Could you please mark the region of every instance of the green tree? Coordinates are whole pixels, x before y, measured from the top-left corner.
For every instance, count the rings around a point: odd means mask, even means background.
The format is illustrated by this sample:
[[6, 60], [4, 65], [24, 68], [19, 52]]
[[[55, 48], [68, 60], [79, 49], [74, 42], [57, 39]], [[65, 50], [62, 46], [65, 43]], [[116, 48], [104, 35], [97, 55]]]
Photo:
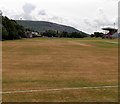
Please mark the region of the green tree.
[[8, 33], [5, 27], [3, 25], [2, 27], [2, 39], [5, 40], [3, 39], [8, 39]]
[[[17, 24], [17, 22], [15, 20], [11, 20], [5, 16], [5, 17], [2, 17], [3, 33], [5, 33], [3, 34], [4, 36], [3, 36], [4, 39], [10, 39], [10, 40], [13, 40], [13, 39], [20, 39], [20, 38], [25, 37], [25, 30], [23, 26], [21, 26], [21, 25]], [[7, 35], [4, 35], [4, 34], [7, 34]]]
[[104, 34], [100, 32], [94, 32], [94, 36], [97, 37], [102, 37]]
[[63, 31], [61, 34], [61, 37], [69, 37], [69, 35], [67, 31]]
[[44, 32], [43, 31], [43, 36], [52, 37], [56, 37], [57, 36], [57, 32], [53, 30], [48, 30]]

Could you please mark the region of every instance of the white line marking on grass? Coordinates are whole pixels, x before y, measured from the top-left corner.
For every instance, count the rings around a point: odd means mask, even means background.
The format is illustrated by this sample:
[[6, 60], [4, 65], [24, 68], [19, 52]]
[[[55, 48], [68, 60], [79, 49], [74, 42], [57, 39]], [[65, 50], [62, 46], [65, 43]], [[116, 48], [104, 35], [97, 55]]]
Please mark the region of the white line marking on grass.
[[97, 88], [95, 89], [104, 88], [115, 88], [120, 87], [120, 86], [97, 86], [95, 87], [86, 87], [72, 88], [66, 88], [52, 89], [47, 89], [33, 90], [23, 90], [19, 91], [21, 90], [17, 91], [6, 91], [0, 92], [0, 93], [4, 94], [17, 93], [23, 93], [26, 92], [24, 93], [31, 92], [37, 92], [50, 91], [56, 91], [69, 90], [73, 90], [86, 89], [92, 89]]
[[119, 42], [112, 42], [106, 41], [109, 43], [119, 44], [117, 43]]

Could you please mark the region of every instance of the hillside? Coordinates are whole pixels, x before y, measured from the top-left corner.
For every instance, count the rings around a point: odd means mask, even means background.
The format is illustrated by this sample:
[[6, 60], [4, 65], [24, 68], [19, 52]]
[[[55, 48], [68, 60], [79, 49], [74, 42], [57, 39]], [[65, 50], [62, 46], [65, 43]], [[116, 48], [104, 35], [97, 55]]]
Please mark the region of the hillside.
[[74, 32], [80, 32], [80, 31], [72, 27], [58, 24], [44, 21], [30, 21], [20, 20], [16, 20], [17, 23], [24, 26], [26, 28], [28, 28], [39, 32], [43, 32], [47, 30], [55, 30], [61, 32], [61, 31]]

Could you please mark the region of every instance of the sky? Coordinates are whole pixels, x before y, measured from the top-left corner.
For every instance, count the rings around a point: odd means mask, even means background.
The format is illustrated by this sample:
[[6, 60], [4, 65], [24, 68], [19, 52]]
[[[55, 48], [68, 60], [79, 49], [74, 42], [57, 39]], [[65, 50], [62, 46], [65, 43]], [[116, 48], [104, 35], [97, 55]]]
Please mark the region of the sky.
[[43, 21], [47, 21], [65, 25], [71, 26], [81, 31], [88, 33], [92, 33], [96, 31], [104, 32], [101, 29], [101, 28], [109, 26], [110, 27], [114, 27], [114, 23], [116, 24], [115, 26], [117, 29], [118, 19], [118, 1], [120, 1], [120, 0], [0, 0], [0, 9], [3, 13], [4, 16], [8, 16], [11, 19], [20, 20], [20, 19], [24, 20]]

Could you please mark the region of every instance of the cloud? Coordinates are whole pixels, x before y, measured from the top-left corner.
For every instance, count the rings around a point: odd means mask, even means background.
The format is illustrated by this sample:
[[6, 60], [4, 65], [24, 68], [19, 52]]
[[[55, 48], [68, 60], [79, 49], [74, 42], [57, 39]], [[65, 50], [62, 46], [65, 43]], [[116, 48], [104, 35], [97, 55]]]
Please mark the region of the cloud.
[[53, 22], [62, 23], [63, 23], [63, 18], [58, 16], [53, 16], [49, 18], [49, 21]]
[[83, 21], [85, 24], [91, 27], [93, 27], [93, 25], [89, 19], [87, 18], [86, 17]]
[[63, 22], [63, 18], [55, 15], [55, 14], [48, 13], [47, 11], [43, 9], [44, 10], [40, 10], [38, 13], [39, 19], [43, 20], [44, 21], [54, 22], [58, 23], [62, 23]]
[[109, 15], [106, 15], [105, 11], [104, 13], [105, 10], [101, 8], [99, 9], [98, 10], [98, 15], [96, 19], [94, 21], [95, 24], [100, 27], [103, 26], [113, 26], [114, 23], [116, 23], [116, 18], [115, 17], [113, 18], [107, 16]]
[[[16, 13], [9, 13], [13, 15], [10, 17], [16, 20], [20, 19], [21, 18], [27, 20], [36, 20], [36, 18], [33, 14], [33, 13], [35, 10], [36, 6], [32, 4], [28, 3], [24, 4], [22, 7], [22, 11], [24, 12], [18, 12], [12, 11]], [[8, 14], [8, 13], [7, 12], [7, 14]]]
[[27, 3], [23, 6], [24, 13], [29, 14], [36, 8], [33, 4]]
[[[120, 0], [109, 0], [110, 1], [115, 2], [119, 2]], [[104, 0], [107, 1], [108, 1], [108, 0]]]
[[27, 20], [31, 20], [34, 19], [34, 18], [31, 13], [36, 9], [34, 8], [36, 8], [33, 4], [27, 3], [25, 5], [24, 4], [22, 8], [23, 10], [22, 18]]
[[47, 15], [46, 11], [44, 10], [40, 10], [42, 11], [39, 11], [38, 15], [44, 16]]
[[18, 14], [11, 16], [16, 20], [20, 19], [21, 17], [22, 19], [22, 14]]
[[[114, 21], [115, 22], [117, 23], [117, 1], [120, 1], [120, 0], [88, 0], [87, 2], [80, 0], [76, 0], [76, 3], [74, 0], [70, 0], [70, 5], [64, 5], [69, 1], [60, 0], [62, 1], [51, 0], [45, 1], [47, 0], [36, 0], [38, 2], [36, 3], [35, 4], [35, 0], [18, 0], [17, 2], [12, 2], [8, 0], [1, 0], [0, 2], [3, 1], [4, 1], [4, 3], [0, 3], [0, 9], [2, 5], [4, 7], [2, 10], [6, 16], [7, 15], [9, 18], [14, 19], [18, 19], [22, 18], [26, 20], [31, 20], [46, 21], [53, 22], [66, 25], [69, 25], [76, 28], [80, 30], [86, 31], [91, 33], [96, 30], [96, 26], [101, 30], [102, 25], [107, 26], [113, 26]], [[55, 1], [56, 2], [51, 2], [51, 1]], [[73, 6], [73, 8], [70, 7]], [[26, 2], [28, 3], [23, 3]]]
[[103, 31], [100, 29], [104, 26], [105, 27], [113, 27], [115, 22], [116, 24], [116, 29], [117, 27], [118, 21], [118, 17], [116, 16], [115, 18], [115, 16], [111, 18], [111, 16], [107, 15], [107, 14], [103, 8], [99, 8], [97, 9], [95, 14], [97, 14], [92, 18], [87, 18], [83, 19], [83, 23], [87, 31], [93, 32], [92, 31], [94, 32], [96, 29], [97, 26], [97, 31], [101, 31], [99, 32]]
[[16, 15], [12, 15], [12, 19], [13, 18], [17, 20], [21, 18], [27, 20], [36, 20], [35, 16], [32, 15], [33, 11], [35, 11], [35, 7], [36, 9], [35, 5], [29, 3], [25, 3], [27, 4], [24, 4], [22, 8], [23, 12], [20, 13], [16, 12], [18, 13], [13, 13]]

